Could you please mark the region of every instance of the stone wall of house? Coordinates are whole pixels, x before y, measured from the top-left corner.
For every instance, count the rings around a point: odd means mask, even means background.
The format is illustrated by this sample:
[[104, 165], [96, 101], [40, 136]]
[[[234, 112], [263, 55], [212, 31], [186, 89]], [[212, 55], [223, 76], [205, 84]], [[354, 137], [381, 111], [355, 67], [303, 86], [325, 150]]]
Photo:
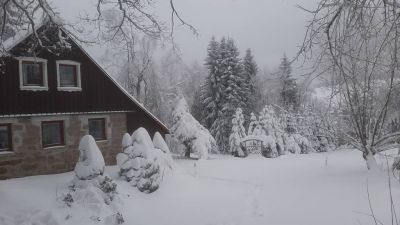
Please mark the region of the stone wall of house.
[[[126, 121], [126, 113], [114, 113], [112, 114], [71, 115], [43, 116], [8, 118], [0, 118], [0, 124], [7, 123], [12, 124], [12, 142], [13, 148], [11, 152], [0, 152], [0, 179], [4, 179], [35, 175], [52, 174], [72, 171], [79, 157], [79, 152], [78, 147], [81, 137], [88, 134], [88, 119], [95, 118], [106, 118], [106, 128], [107, 140], [99, 141], [97, 143], [102, 152], [107, 165], [114, 165], [116, 162], [115, 157], [117, 153], [121, 151], [121, 145], [123, 134], [127, 132]], [[42, 121], [56, 121], [64, 120], [64, 130], [65, 146], [42, 148], [41, 125]]]

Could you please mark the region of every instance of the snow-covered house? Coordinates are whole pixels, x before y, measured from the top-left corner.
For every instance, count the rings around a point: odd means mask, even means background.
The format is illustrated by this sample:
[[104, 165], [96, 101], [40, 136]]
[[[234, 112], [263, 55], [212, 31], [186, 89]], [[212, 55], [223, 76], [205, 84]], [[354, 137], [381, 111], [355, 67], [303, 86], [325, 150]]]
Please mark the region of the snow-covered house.
[[145, 127], [151, 135], [157, 131], [164, 135], [168, 133], [168, 128], [131, 96], [89, 56], [87, 52], [67, 34], [63, 32], [68, 47], [57, 49], [58, 43], [52, 43], [52, 37], [59, 34], [54, 24], [46, 23], [37, 29], [37, 33], [48, 37], [47, 43], [41, 43], [49, 47], [50, 51], [45, 48], [32, 45], [34, 35], [28, 34], [8, 46], [7, 54], [2, 56], [3, 72], [0, 76], [0, 179], [42, 174], [58, 173], [72, 170], [76, 163], [79, 156], [78, 144], [81, 137], [87, 134], [93, 135], [102, 151], [107, 164], [116, 164], [115, 157], [120, 151], [123, 134], [127, 132], [131, 133], [139, 127]]

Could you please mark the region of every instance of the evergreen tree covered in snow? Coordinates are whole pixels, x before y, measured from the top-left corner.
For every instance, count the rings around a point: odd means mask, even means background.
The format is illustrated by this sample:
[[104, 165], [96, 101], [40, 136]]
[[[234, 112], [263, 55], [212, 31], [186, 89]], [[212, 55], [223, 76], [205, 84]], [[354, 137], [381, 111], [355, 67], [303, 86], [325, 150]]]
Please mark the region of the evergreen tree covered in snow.
[[258, 120], [255, 114], [252, 112], [250, 115], [250, 120], [247, 133], [248, 135], [252, 135], [255, 128], [257, 126]]
[[238, 157], [245, 157], [247, 154], [241, 143], [241, 140], [246, 137], [246, 134], [245, 129], [243, 125], [244, 121], [244, 117], [241, 108], [238, 108], [235, 113], [232, 120], [232, 131], [229, 137], [230, 152], [234, 155]]
[[279, 119], [275, 112], [275, 111], [272, 106], [268, 105], [263, 108], [263, 109], [260, 113], [259, 119], [260, 123], [265, 131], [265, 133], [271, 136], [274, 140], [276, 144], [276, 148], [279, 155], [284, 155], [285, 153], [285, 148], [283, 140], [283, 135], [284, 133], [282, 127], [283, 125], [281, 119]]
[[185, 155], [190, 158], [190, 153], [196, 153], [200, 159], [208, 159], [208, 154], [212, 152], [217, 153], [218, 149], [215, 139], [211, 135], [209, 131], [205, 128], [190, 114], [188, 105], [183, 97], [178, 102], [174, 109], [172, 113], [172, 118], [173, 120], [171, 129], [173, 136], [179, 140], [185, 147], [186, 151]]
[[245, 57], [243, 59], [243, 77], [244, 81], [243, 85], [245, 93], [245, 97], [246, 107], [244, 110], [245, 115], [250, 116], [250, 112], [253, 112], [256, 108], [257, 101], [256, 90], [256, 76], [258, 72], [258, 67], [255, 61], [251, 51], [252, 50], [248, 49], [247, 48]]
[[241, 85], [244, 81], [242, 74], [242, 66], [239, 57], [239, 52], [233, 40], [223, 38], [220, 43], [220, 62], [219, 69], [221, 76], [221, 87], [219, 95], [221, 95], [221, 109], [216, 119], [212, 125], [210, 131], [215, 138], [219, 147], [220, 147], [223, 152], [229, 152], [229, 136], [232, 128], [231, 119], [237, 107], [246, 107], [245, 99], [245, 92]]
[[193, 117], [202, 124], [205, 124], [206, 120], [205, 122], [206, 113], [204, 105], [202, 101], [202, 98], [201, 89], [196, 89], [194, 92], [193, 98], [193, 102], [190, 109], [190, 112], [192, 112]]
[[214, 122], [218, 117], [222, 108], [221, 103], [222, 92], [220, 66], [220, 45], [215, 39], [215, 37], [213, 37], [209, 44], [207, 52], [207, 56], [205, 64], [207, 66], [209, 74], [206, 79], [205, 84], [201, 92], [202, 99], [202, 103], [205, 108], [205, 116], [204, 120], [206, 128], [210, 129]]
[[249, 49], [243, 61], [239, 58], [239, 52], [233, 40], [232, 39], [223, 37], [219, 43], [214, 38], [209, 42], [208, 53], [206, 60], [206, 64], [209, 73], [206, 79], [205, 85], [202, 89], [202, 104], [205, 109], [204, 112], [205, 118], [204, 123], [214, 137], [222, 152], [229, 152], [230, 147], [229, 142], [229, 137], [232, 130], [232, 126], [231, 119], [237, 108], [242, 108], [243, 112], [244, 118], [249, 119], [250, 113], [254, 107], [254, 101], [253, 97], [255, 92], [254, 81], [257, 71], [257, 66]]
[[282, 89], [280, 95], [280, 102], [281, 104], [286, 110], [291, 111], [297, 111], [299, 107], [300, 103], [299, 104], [298, 88], [296, 80], [291, 75], [292, 71], [291, 64], [288, 60], [285, 54], [281, 62], [279, 69], [281, 85], [282, 85]]

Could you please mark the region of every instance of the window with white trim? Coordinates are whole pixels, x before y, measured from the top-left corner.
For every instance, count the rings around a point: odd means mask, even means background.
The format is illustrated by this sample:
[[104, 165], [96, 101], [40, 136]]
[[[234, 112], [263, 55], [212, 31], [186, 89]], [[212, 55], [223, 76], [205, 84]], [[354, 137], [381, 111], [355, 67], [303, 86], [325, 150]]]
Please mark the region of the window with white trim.
[[58, 90], [61, 91], [81, 91], [81, 78], [80, 67], [80, 63], [74, 61], [66, 60], [60, 60], [56, 61], [57, 70], [57, 74]]
[[47, 60], [35, 57], [19, 57], [19, 67], [20, 89], [23, 90], [44, 91], [48, 90], [47, 71]]

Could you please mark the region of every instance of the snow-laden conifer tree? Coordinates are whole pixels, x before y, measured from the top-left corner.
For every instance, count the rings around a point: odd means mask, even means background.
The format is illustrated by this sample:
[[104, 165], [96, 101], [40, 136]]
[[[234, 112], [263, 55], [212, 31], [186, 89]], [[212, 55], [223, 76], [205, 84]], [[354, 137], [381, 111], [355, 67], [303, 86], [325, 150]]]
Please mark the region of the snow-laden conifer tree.
[[245, 157], [247, 154], [241, 143], [242, 140], [246, 135], [245, 129], [243, 125], [244, 121], [244, 118], [243, 113], [241, 108], [237, 108], [232, 120], [232, 131], [229, 137], [230, 152], [234, 155], [238, 157]]
[[246, 102], [246, 106], [244, 109], [244, 114], [247, 116], [251, 116], [249, 112], [253, 112], [256, 109], [257, 101], [259, 101], [256, 96], [256, 76], [258, 72], [258, 68], [257, 63], [256, 63], [252, 54], [251, 49], [247, 49], [244, 57], [242, 61], [243, 65], [243, 77], [244, 81], [243, 85], [245, 93]]
[[173, 136], [179, 140], [185, 147], [186, 151], [185, 155], [190, 158], [190, 153], [196, 153], [200, 159], [207, 159], [209, 153], [217, 153], [218, 149], [215, 140], [207, 129], [202, 126], [190, 113], [189, 108], [184, 98], [181, 98], [177, 103], [172, 113], [172, 125], [171, 129]]
[[253, 134], [253, 130], [254, 130], [258, 122], [258, 120], [255, 114], [252, 112], [250, 115], [250, 120], [247, 133], [248, 135], [252, 135]]
[[266, 105], [260, 113], [259, 120], [262, 126], [266, 133], [272, 137], [276, 144], [276, 148], [279, 155], [283, 155], [286, 153], [285, 150], [286, 149], [284, 144], [283, 137], [284, 132], [283, 131], [281, 121], [276, 115], [275, 111], [274, 110], [271, 105]]
[[220, 113], [221, 109], [221, 99], [222, 95], [221, 91], [222, 89], [221, 84], [220, 61], [220, 44], [215, 39], [215, 37], [212, 37], [207, 50], [207, 57], [205, 61], [205, 64], [208, 70], [208, 75], [201, 91], [202, 104], [205, 108], [205, 116], [204, 120], [206, 128], [210, 129], [214, 122], [218, 117]]
[[237, 107], [245, 107], [245, 92], [241, 85], [244, 81], [242, 75], [242, 66], [239, 57], [239, 52], [233, 40], [228, 38], [228, 39], [223, 38], [220, 43], [220, 68], [222, 89], [220, 93], [221, 97], [221, 110], [219, 113], [210, 130], [216, 140], [218, 145], [223, 152], [229, 151], [229, 137], [231, 130], [231, 119]]
[[285, 54], [281, 62], [279, 69], [281, 85], [282, 85], [282, 89], [280, 95], [280, 102], [283, 107], [288, 111], [293, 111], [291, 110], [297, 111], [300, 105], [298, 93], [298, 89], [296, 80], [295, 80], [291, 74], [292, 72], [291, 64], [287, 58]]

